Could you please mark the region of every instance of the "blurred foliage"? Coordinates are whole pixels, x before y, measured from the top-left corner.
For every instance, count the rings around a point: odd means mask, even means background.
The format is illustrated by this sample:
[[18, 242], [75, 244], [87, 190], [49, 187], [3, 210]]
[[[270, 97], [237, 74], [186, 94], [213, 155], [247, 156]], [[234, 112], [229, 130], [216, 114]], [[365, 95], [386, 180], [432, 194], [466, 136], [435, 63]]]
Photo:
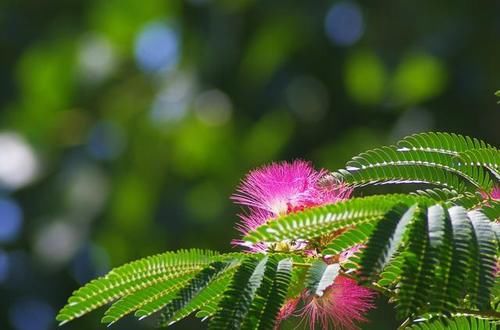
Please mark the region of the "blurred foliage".
[[[496, 145], [500, 140], [498, 125], [500, 117], [494, 93], [500, 85], [499, 2], [483, 3], [423, 1], [412, 3], [333, 1], [273, 1], [238, 0], [62, 1], [7, 0], [0, 2], [0, 202], [0, 314], [0, 329], [53, 329], [55, 310], [61, 307], [72, 289], [117, 264], [150, 254], [182, 247], [194, 247], [230, 250], [229, 240], [238, 234], [232, 228], [236, 211], [228, 199], [239, 179], [252, 167], [274, 160], [304, 158], [333, 170], [358, 152], [416, 131], [441, 130], [476, 136]], [[372, 317], [374, 327], [391, 328], [386, 309], [381, 308]], [[92, 329], [98, 321], [91, 317], [68, 325], [67, 329]], [[121, 329], [138, 329], [145, 326], [130, 320], [117, 325]], [[188, 321], [176, 326], [182, 329], [199, 326]]]

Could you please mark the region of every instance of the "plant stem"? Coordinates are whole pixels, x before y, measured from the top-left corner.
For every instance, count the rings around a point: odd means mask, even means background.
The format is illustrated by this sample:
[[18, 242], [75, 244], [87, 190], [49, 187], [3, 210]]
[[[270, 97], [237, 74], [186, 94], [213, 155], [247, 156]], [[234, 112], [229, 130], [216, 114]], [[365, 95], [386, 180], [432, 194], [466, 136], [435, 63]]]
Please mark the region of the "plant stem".
[[398, 330], [401, 330], [408, 326], [411, 322], [412, 320], [411, 318], [407, 318], [398, 328]]
[[487, 318], [496, 318], [500, 319], [500, 313], [495, 311], [481, 311], [465, 309], [457, 309], [456, 311], [457, 313], [466, 314], [475, 315]]
[[301, 267], [306, 268], [308, 268], [312, 265], [309, 263], [303, 263], [297, 262], [293, 262], [293, 266]]

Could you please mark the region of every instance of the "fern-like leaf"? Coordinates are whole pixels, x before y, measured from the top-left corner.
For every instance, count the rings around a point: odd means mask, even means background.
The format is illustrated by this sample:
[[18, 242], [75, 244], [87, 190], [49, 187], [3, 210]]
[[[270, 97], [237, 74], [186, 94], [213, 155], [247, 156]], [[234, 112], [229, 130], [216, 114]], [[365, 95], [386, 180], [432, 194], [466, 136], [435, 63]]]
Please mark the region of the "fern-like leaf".
[[62, 324], [70, 321], [104, 305], [115, 300], [169, 279], [183, 276], [194, 272], [200, 270], [211, 262], [216, 261], [220, 256], [217, 252], [193, 249], [191, 250], [183, 250], [176, 252], [168, 252], [135, 261], [112, 270], [105, 276], [94, 280], [84, 286], [78, 290], [69, 298], [68, 303], [58, 314], [57, 319]]
[[373, 184], [390, 184], [413, 183], [419, 183], [435, 185], [456, 190], [460, 192], [467, 191], [474, 191], [474, 188], [467, 186], [458, 174], [453, 173], [441, 168], [435, 168], [420, 166], [408, 166], [389, 165], [382, 167], [372, 167], [361, 170], [351, 168], [348, 170], [340, 170], [333, 175], [345, 182], [356, 187], [361, 187]]
[[212, 263], [198, 273], [190, 282], [177, 292], [176, 297], [172, 300], [164, 307], [161, 315], [160, 326], [166, 326], [180, 319], [178, 316], [175, 320], [170, 320], [175, 314], [183, 309], [205, 289], [209, 286], [216, 277], [223, 273], [235, 263], [233, 262], [222, 262], [219, 261]]
[[402, 254], [396, 253], [389, 262], [384, 268], [380, 274], [380, 278], [377, 282], [378, 285], [385, 287], [393, 286], [399, 282], [402, 272], [402, 267], [404, 263], [404, 259]]
[[263, 330], [266, 329], [274, 329], [280, 309], [284, 302], [288, 292], [292, 277], [292, 266], [293, 264], [290, 259], [282, 259], [278, 264], [277, 272], [273, 282], [273, 285], [269, 294], [269, 299], [261, 315], [259, 325], [259, 329]]
[[220, 292], [221, 294], [216, 297], [212, 300], [206, 302], [206, 303], [199, 307], [199, 311], [195, 314], [197, 318], [202, 318], [202, 320], [204, 320], [214, 315], [216, 312], [218, 308], [219, 304], [223, 297], [223, 293], [227, 288], [230, 283], [230, 281], [224, 286], [224, 290]]
[[335, 230], [346, 228], [363, 223], [370, 223], [375, 222], [383, 218], [388, 211], [397, 204], [404, 204], [411, 205], [418, 201], [426, 200], [426, 197], [413, 196], [398, 194], [392, 195], [381, 195], [359, 198], [355, 198], [334, 204], [305, 210], [301, 212], [293, 213], [266, 223], [247, 234], [243, 239], [249, 242], [254, 243], [263, 241], [268, 242], [278, 242], [283, 240], [306, 239], [311, 239], [323, 235], [328, 234]]
[[[386, 146], [380, 148], [369, 150], [356, 156], [350, 161], [346, 165], [347, 170], [352, 173], [357, 173], [351, 177], [364, 177], [363, 181], [367, 181], [371, 179], [378, 181], [388, 179], [390, 180], [416, 182], [424, 178], [421, 173], [427, 173], [430, 171], [421, 171], [422, 167], [429, 168], [438, 169], [456, 174], [462, 177], [476, 187], [485, 190], [489, 190], [492, 186], [492, 182], [488, 174], [480, 167], [459, 161], [456, 156], [447, 154], [430, 152], [419, 150], [398, 149], [393, 146]], [[451, 185], [451, 182], [442, 182], [427, 180], [431, 183], [446, 185]], [[372, 177], [368, 177], [370, 173], [376, 175]], [[349, 183], [351, 176], [347, 177]]]
[[450, 206], [459, 205], [469, 209], [475, 208], [476, 206], [480, 205], [484, 198], [479, 192], [472, 193], [470, 192], [464, 192], [460, 193], [456, 191], [445, 188], [430, 188], [432, 189], [418, 190], [409, 194], [414, 195], [425, 196], [437, 202], [443, 202]]
[[318, 296], [322, 296], [325, 289], [332, 285], [339, 273], [340, 269], [339, 264], [327, 264], [320, 260], [314, 262], [309, 269], [306, 282], [306, 287], [311, 294]]
[[[144, 301], [136, 311], [135, 316], [141, 320], [162, 309], [166, 304], [174, 299], [177, 294], [177, 292], [193, 278], [193, 276], [190, 276], [187, 281], [183, 281], [178, 283], [174, 286], [164, 288], [156, 286], [148, 288], [155, 293], [150, 295], [148, 299]], [[125, 297], [121, 299], [125, 299], [129, 297]]]
[[434, 205], [429, 207], [427, 212], [428, 230], [430, 257], [431, 263], [424, 267], [430, 267], [432, 274], [433, 274], [430, 285], [432, 288], [429, 293], [429, 309], [434, 312], [446, 311], [457, 307], [448, 295], [449, 278], [454, 274], [450, 274], [452, 265], [453, 251], [453, 235], [451, 221], [445, 209], [440, 205]]
[[498, 246], [498, 242], [494, 232], [493, 231], [490, 222], [485, 215], [478, 211], [470, 211], [468, 214], [472, 223], [476, 237], [478, 254], [477, 257], [479, 264], [479, 281], [477, 291], [477, 301], [479, 309], [488, 309], [489, 305], [491, 291], [495, 280], [496, 264], [496, 254]]
[[477, 292], [478, 273], [479, 271], [478, 261], [475, 259], [477, 255], [477, 246], [475, 240], [475, 236], [471, 222], [467, 215], [467, 211], [462, 207], [458, 206], [454, 206], [447, 210], [451, 221], [453, 234], [453, 257], [449, 281], [448, 290], [449, 303], [453, 305], [457, 305], [467, 292]]
[[390, 210], [381, 221], [379, 221], [373, 233], [367, 243], [360, 258], [360, 272], [362, 277], [366, 279], [370, 279], [385, 267], [398, 249], [402, 241], [404, 233], [408, 224], [413, 218], [417, 205], [409, 207], [403, 204], [398, 204]]
[[404, 329], [423, 330], [445, 330], [450, 329], [463, 330], [467, 329], [482, 330], [496, 330], [500, 324], [498, 320], [492, 319], [483, 318], [475, 316], [467, 315], [456, 315], [449, 317], [435, 317], [428, 319], [424, 319], [416, 321], [411, 325]]
[[397, 143], [398, 147], [413, 150], [420, 150], [424, 151], [454, 155], [474, 149], [493, 148], [492, 146], [479, 139], [473, 138], [452, 133], [436, 132], [430, 132], [426, 133], [419, 133], [406, 137]]
[[492, 289], [491, 300], [491, 305], [494, 311], [495, 310], [496, 312], [500, 312], [500, 276], [496, 276], [495, 281], [495, 283]]
[[207, 317], [213, 314], [207, 312], [208, 305], [212, 306], [214, 313], [222, 296], [228, 286], [234, 274], [235, 269], [230, 269], [218, 277], [213, 281], [195, 297], [183, 308], [178, 311], [171, 317], [170, 322], [174, 323], [186, 317], [195, 311], [203, 311], [206, 313], [203, 317]]
[[481, 206], [481, 212], [487, 216], [490, 219], [497, 222], [500, 222], [500, 200], [489, 200], [485, 205]]
[[387, 146], [366, 151], [354, 157], [346, 165], [346, 170], [340, 170], [333, 174], [352, 186], [363, 186], [373, 184], [411, 183], [423, 183], [457, 191], [461, 193], [466, 192], [473, 193], [478, 190], [489, 192], [494, 187], [489, 173], [493, 173], [499, 180], [500, 153], [497, 149], [480, 140], [454, 134], [442, 133], [423, 133], [406, 137], [397, 143], [397, 146]]
[[133, 293], [123, 297], [112, 305], [105, 313], [100, 322], [110, 325], [114, 323], [120, 319], [145, 305], [148, 305], [162, 299], [166, 300], [170, 300], [175, 296], [175, 292], [188, 282], [195, 274], [195, 272], [190, 272], [190, 273], [158, 282], [141, 290], [136, 291]]
[[493, 175], [500, 181], [500, 151], [495, 148], [483, 148], [481, 149], [474, 149], [468, 150], [459, 154], [459, 158], [464, 162], [462, 163], [472, 166], [482, 166], [490, 170]]
[[326, 247], [322, 252], [323, 255], [335, 255], [340, 253], [356, 245], [364, 242], [370, 237], [373, 232], [375, 228], [375, 224], [371, 223], [363, 223], [347, 230], [338, 236], [333, 239]]
[[220, 309], [215, 314], [208, 326], [213, 329], [239, 329], [245, 318], [249, 310], [257, 290], [260, 286], [264, 277], [268, 257], [265, 256], [259, 260], [258, 258], [249, 258], [243, 262], [234, 276], [232, 281], [219, 305]]
[[425, 196], [432, 199], [436, 201], [445, 201], [459, 196], [462, 195], [455, 190], [451, 190], [446, 188], [428, 188], [430, 189], [418, 190], [414, 191], [416, 192], [412, 192], [409, 194], [416, 195]]
[[265, 274], [262, 282], [257, 291], [247, 316], [241, 328], [250, 330], [253, 329], [274, 329], [277, 315], [285, 299], [291, 279], [292, 263], [291, 259], [286, 259], [280, 260], [270, 257], [267, 263]]
[[428, 231], [427, 214], [422, 208], [418, 208], [415, 212], [412, 220], [405, 234], [407, 242], [407, 246], [402, 254], [403, 260], [401, 279], [397, 291], [397, 310], [401, 318], [406, 317], [414, 313], [423, 307], [428, 300], [428, 294], [430, 290], [429, 280], [432, 276], [432, 270], [428, 267], [431, 263], [429, 251], [429, 238], [427, 235]]

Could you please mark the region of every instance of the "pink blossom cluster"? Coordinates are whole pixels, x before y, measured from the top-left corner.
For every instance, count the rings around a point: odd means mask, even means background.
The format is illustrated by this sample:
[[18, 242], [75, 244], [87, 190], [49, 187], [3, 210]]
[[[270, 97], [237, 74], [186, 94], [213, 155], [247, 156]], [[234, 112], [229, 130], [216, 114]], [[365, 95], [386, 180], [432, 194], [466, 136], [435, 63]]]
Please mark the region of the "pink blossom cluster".
[[498, 185], [494, 187], [490, 195], [493, 200], [500, 200], [500, 185], [499, 187]]
[[311, 207], [329, 204], [348, 198], [353, 191], [334, 178], [329, 176], [326, 170], [315, 170], [310, 163], [300, 160], [289, 162], [276, 163], [253, 170], [245, 177], [232, 198], [236, 203], [247, 207], [246, 212], [239, 215], [241, 222], [237, 225], [237, 229], [244, 234], [271, 220], [284, 215]]
[[[308, 162], [297, 160], [290, 163], [286, 162], [276, 163], [251, 171], [242, 182], [232, 198], [235, 202], [246, 207], [246, 211], [239, 215], [241, 222], [237, 224], [237, 228], [243, 235], [260, 226], [281, 216], [313, 207], [331, 204], [350, 197], [352, 190], [336, 179], [325, 170], [315, 170]], [[321, 296], [305, 291], [298, 297], [292, 298], [285, 302], [278, 315], [278, 323], [287, 318], [294, 315], [300, 316], [308, 320], [309, 326], [312, 330], [318, 324], [324, 329], [356, 329], [356, 322], [365, 321], [364, 315], [373, 305], [374, 292], [359, 285], [352, 279], [339, 275]], [[269, 247], [264, 243], [259, 243], [250, 247], [250, 251], [264, 251]], [[339, 260], [345, 260], [360, 249], [358, 245], [353, 251], [349, 250], [339, 256]], [[302, 241], [300, 244], [291, 248], [301, 249], [305, 246]], [[315, 255], [314, 251], [303, 251], [308, 255]], [[240, 241], [233, 241], [237, 244], [246, 245]]]
[[314, 295], [304, 295], [305, 304], [299, 315], [307, 321], [310, 329], [314, 329], [318, 323], [324, 329], [342, 329], [349, 330], [358, 329], [355, 322], [361, 322], [366, 321], [364, 314], [370, 309], [374, 307], [373, 300], [375, 296], [375, 292], [367, 288], [358, 285], [356, 281], [343, 276], [338, 276], [332, 285], [327, 288], [321, 297]]
[[375, 292], [359, 285], [352, 279], [342, 276], [338, 276], [335, 280], [334, 284], [327, 288], [321, 297], [304, 292], [298, 297], [289, 299], [279, 311], [276, 328], [278, 328], [282, 321], [294, 315], [301, 317], [308, 324], [308, 328], [313, 329], [318, 325], [323, 329], [336, 329], [353, 330], [358, 329], [356, 322], [366, 322], [365, 315], [374, 305]]

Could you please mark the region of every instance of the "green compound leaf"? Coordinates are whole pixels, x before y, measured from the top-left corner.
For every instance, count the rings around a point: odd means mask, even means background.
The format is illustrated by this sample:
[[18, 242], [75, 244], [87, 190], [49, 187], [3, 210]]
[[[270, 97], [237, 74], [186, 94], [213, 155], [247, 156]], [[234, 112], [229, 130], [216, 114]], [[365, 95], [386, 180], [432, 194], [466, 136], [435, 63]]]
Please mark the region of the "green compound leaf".
[[267, 264], [264, 278], [256, 293], [256, 296], [251, 305], [250, 310], [241, 329], [267, 329], [272, 330], [274, 328], [280, 308], [283, 304], [288, 291], [292, 275], [292, 263], [291, 259], [284, 259], [279, 261], [275, 258], [270, 258]]
[[490, 172], [499, 180], [500, 153], [497, 149], [480, 140], [454, 134], [442, 133], [422, 133], [406, 137], [397, 143], [397, 146], [387, 146], [366, 151], [352, 158], [346, 165], [346, 169], [340, 170], [333, 174], [348, 184], [356, 187], [374, 184], [422, 183], [433, 185], [460, 193], [481, 191], [490, 192], [494, 185]]
[[496, 330], [500, 324], [499, 320], [483, 318], [475, 316], [458, 315], [447, 317], [436, 317], [426, 320], [424, 319], [416, 321], [411, 325], [403, 329], [422, 330], [447, 330], [451, 329], [458, 330], [464, 330], [468, 329], [475, 330]]
[[140, 308], [146, 305], [148, 306], [158, 301], [171, 299], [175, 296], [175, 292], [188, 282], [195, 274], [195, 272], [191, 272], [186, 275], [159, 281], [153, 285], [125, 296], [116, 302], [105, 312], [104, 316], [101, 320], [101, 322], [110, 325], [127, 315]]
[[346, 231], [335, 238], [330, 242], [322, 252], [323, 255], [335, 255], [340, 253], [358, 244], [365, 242], [372, 233], [376, 225], [372, 223], [363, 223], [351, 228], [347, 229]]
[[485, 148], [481, 149], [474, 149], [468, 150], [459, 154], [460, 160], [465, 164], [471, 166], [482, 166], [486, 168], [495, 176], [497, 180], [500, 180], [500, 151], [495, 148]]
[[477, 254], [478, 268], [478, 275], [479, 279], [477, 287], [477, 304], [479, 309], [488, 309], [490, 304], [490, 295], [495, 280], [496, 266], [496, 255], [498, 248], [498, 240], [492, 228], [491, 223], [485, 215], [478, 211], [471, 211], [467, 213], [473, 225], [476, 239], [478, 255]]
[[492, 146], [479, 139], [473, 138], [452, 133], [434, 132], [429, 132], [427, 133], [419, 133], [406, 137], [397, 143], [398, 147], [413, 150], [419, 150], [431, 152], [449, 154], [454, 155], [458, 155], [459, 153], [474, 149], [493, 148]]
[[263, 281], [267, 263], [269, 258], [265, 256], [260, 259], [256, 258], [249, 258], [243, 262], [235, 274], [231, 283], [224, 295], [219, 305], [219, 309], [209, 323], [210, 329], [240, 329], [243, 322], [249, 311], [257, 290]]
[[309, 269], [306, 281], [306, 287], [311, 294], [318, 296], [322, 296], [326, 288], [333, 284], [336, 278], [339, 274], [340, 268], [340, 264], [327, 264], [320, 260], [314, 262]]
[[456, 190], [460, 192], [470, 191], [474, 191], [474, 187], [468, 187], [458, 174], [453, 173], [441, 168], [434, 168], [423, 166], [410, 166], [389, 165], [382, 167], [369, 167], [364, 169], [350, 168], [347, 170], [340, 170], [334, 175], [351, 186], [360, 187], [375, 184], [393, 184], [418, 183], [429, 184]]
[[426, 266], [430, 268], [433, 276], [427, 280], [431, 281], [434, 289], [429, 291], [429, 309], [434, 312], [442, 312], [458, 307], [453, 304], [453, 298], [448, 296], [449, 290], [451, 272], [453, 253], [453, 235], [451, 221], [445, 209], [440, 205], [434, 205], [428, 208], [427, 215], [428, 226], [429, 250], [431, 264]]
[[174, 297], [175, 292], [200, 271], [211, 263], [216, 261], [237, 260], [243, 258], [245, 254], [235, 253], [222, 255], [212, 251], [193, 249], [165, 253], [138, 260], [112, 270], [105, 276], [92, 281], [75, 292], [69, 299], [67, 305], [62, 308], [57, 317], [61, 324], [68, 322], [108, 303], [119, 300], [108, 309], [102, 321], [106, 323], [112, 323], [124, 316], [138, 309], [143, 310], [138, 316], [145, 316], [157, 310]]
[[402, 204], [411, 205], [419, 201], [428, 201], [428, 198], [420, 196], [414, 196], [399, 194], [394, 194], [390, 195], [379, 195], [352, 199], [321, 207], [311, 208], [300, 212], [292, 213], [286, 216], [276, 219], [265, 224], [248, 233], [243, 239], [251, 243], [264, 242], [279, 242], [285, 240], [306, 239], [312, 239], [319, 236], [327, 234], [339, 229], [348, 228], [364, 223], [374, 223], [383, 218], [386, 213], [397, 204]]
[[485, 205], [481, 206], [481, 207], [480, 211], [484, 214], [490, 219], [497, 222], [500, 222], [500, 200], [489, 200]]
[[56, 319], [62, 324], [70, 321], [115, 300], [169, 279], [179, 277], [200, 270], [211, 262], [216, 260], [219, 255], [217, 252], [192, 249], [194, 250], [183, 250], [176, 252], [168, 252], [158, 255], [138, 260], [114, 269], [105, 276], [92, 281], [78, 290], [69, 298], [68, 303], [59, 313]]
[[475, 259], [477, 252], [477, 248], [472, 225], [466, 211], [463, 207], [456, 206], [446, 210], [451, 220], [453, 236], [453, 257], [447, 291], [448, 291], [449, 303], [456, 306], [463, 298], [467, 292], [477, 292], [478, 265]]
[[386, 214], [383, 220], [379, 221], [376, 227], [362, 252], [360, 259], [360, 273], [362, 278], [367, 279], [371, 279], [387, 265], [397, 251], [402, 242], [407, 225], [413, 218], [417, 206], [413, 205], [409, 207], [403, 204], [397, 204]]
[[475, 208], [483, 202], [484, 198], [481, 193], [477, 192], [473, 193], [469, 192], [458, 193], [457, 191], [444, 188], [430, 188], [432, 189], [418, 190], [409, 194], [414, 195], [425, 196], [432, 199], [436, 202], [442, 202], [450, 206], [459, 205], [469, 209]]
[[183, 308], [176, 312], [171, 318], [170, 323], [174, 323], [188, 316], [193, 312], [198, 310], [205, 313], [202, 317], [207, 317], [213, 314], [208, 312], [209, 308], [213, 308], [214, 313], [224, 293], [231, 281], [236, 269], [233, 268], [228, 270], [214, 280], [194, 298]]
[[[183, 309], [196, 298], [206, 289], [211, 285], [213, 280], [233, 266], [237, 263], [231, 262], [222, 262], [218, 261], [213, 263], [212, 263], [202, 270], [177, 292], [175, 298], [170, 301], [164, 308], [161, 315], [160, 326], [163, 327], [171, 324], [180, 319], [177, 317], [172, 321], [172, 317]], [[202, 296], [208, 300], [212, 300], [213, 296], [206, 296]], [[186, 316], [197, 308], [192, 309], [192, 305], [187, 315], [182, 314]], [[198, 301], [199, 304], [204, 302], [202, 301]]]
[[[346, 168], [358, 181], [351, 182], [357, 185], [369, 182], [395, 181], [402, 182], [417, 182], [421, 180], [431, 183], [446, 186], [453, 187], [461, 191], [461, 181], [453, 182], [443, 179], [435, 180], [428, 169], [437, 169], [436, 174], [441, 170], [458, 175], [474, 186], [489, 190], [492, 186], [492, 182], [489, 176], [482, 167], [463, 163], [454, 155], [442, 153], [430, 152], [423, 150], [413, 150], [406, 148], [398, 148], [394, 146], [387, 146], [369, 150], [354, 157], [347, 163]], [[349, 175], [346, 180], [351, 183]], [[448, 176], [443, 173], [443, 177]], [[360, 181], [360, 178], [365, 178]]]
[[408, 224], [408, 228], [405, 234], [407, 242], [407, 246], [402, 254], [403, 260], [401, 278], [397, 288], [397, 312], [401, 318], [407, 317], [419, 310], [425, 305], [428, 300], [428, 295], [431, 286], [429, 280], [432, 276], [432, 270], [430, 266], [432, 262], [430, 259], [428, 229], [427, 214], [420, 208], [414, 212], [412, 222]]

